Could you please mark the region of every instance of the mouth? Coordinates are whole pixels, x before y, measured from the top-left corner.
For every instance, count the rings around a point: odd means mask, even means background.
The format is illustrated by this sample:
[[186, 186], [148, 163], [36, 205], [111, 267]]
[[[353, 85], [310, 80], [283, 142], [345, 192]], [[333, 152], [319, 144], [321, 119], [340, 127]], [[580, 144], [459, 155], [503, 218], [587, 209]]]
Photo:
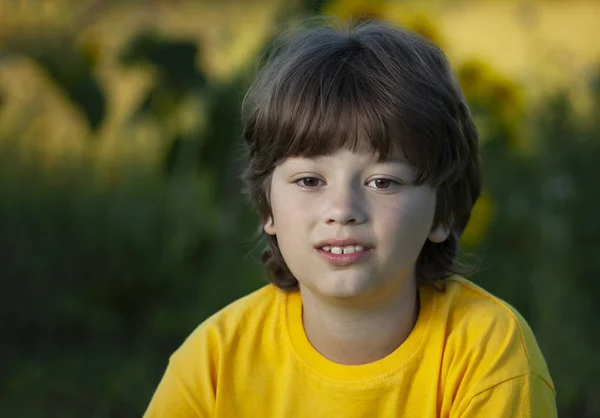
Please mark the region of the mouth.
[[372, 245], [352, 239], [348, 239], [344, 240], [329, 240], [323, 241], [316, 245], [315, 248], [319, 254], [329, 262], [335, 265], [347, 265], [355, 263], [368, 255], [374, 247]]
[[315, 247], [318, 250], [320, 250], [334, 254], [350, 254], [356, 252], [360, 252], [368, 250], [372, 250], [373, 246], [355, 239], [350, 238], [341, 240], [337, 239], [325, 240], [318, 243]]
[[365, 251], [367, 248], [360, 244], [356, 244], [358, 245], [336, 246], [326, 245], [317, 249], [337, 255], [344, 254], [348, 254]]

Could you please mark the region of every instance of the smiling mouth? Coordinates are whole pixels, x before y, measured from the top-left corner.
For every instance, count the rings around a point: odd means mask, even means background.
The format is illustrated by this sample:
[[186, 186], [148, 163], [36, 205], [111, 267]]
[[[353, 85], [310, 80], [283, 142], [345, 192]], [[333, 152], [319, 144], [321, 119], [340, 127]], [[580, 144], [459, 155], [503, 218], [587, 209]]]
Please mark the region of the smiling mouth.
[[365, 247], [362, 245], [357, 245], [337, 246], [326, 245], [320, 248], [320, 249], [326, 252], [330, 252], [330, 253], [338, 255], [343, 254], [351, 254], [357, 252], [361, 252], [365, 250]]
[[356, 263], [370, 256], [373, 248], [366, 247], [360, 244], [355, 244], [353, 245], [338, 246], [326, 245], [315, 248], [318, 254], [326, 261], [330, 264], [336, 266], [348, 266]]

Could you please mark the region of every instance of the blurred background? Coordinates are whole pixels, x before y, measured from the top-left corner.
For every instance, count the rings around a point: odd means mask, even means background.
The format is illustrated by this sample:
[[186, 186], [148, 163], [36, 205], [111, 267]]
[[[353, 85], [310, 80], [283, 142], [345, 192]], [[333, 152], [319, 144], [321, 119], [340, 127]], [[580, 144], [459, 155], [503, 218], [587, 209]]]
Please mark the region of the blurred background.
[[380, 17], [394, 20], [432, 39], [446, 51], [460, 79], [480, 130], [486, 187], [462, 241], [464, 252], [478, 256], [483, 267], [472, 279], [517, 307], [533, 328], [556, 383], [560, 417], [600, 417], [600, 263], [600, 87], [600, 1], [440, 1], [282, 0], [242, 1], [0, 0], [0, 417], [141, 417], [167, 364], [168, 357], [203, 319], [233, 300], [265, 284], [258, 258], [262, 244], [256, 241], [257, 218], [240, 193], [240, 103], [256, 69], [257, 57], [283, 26], [315, 13], [348, 17]]

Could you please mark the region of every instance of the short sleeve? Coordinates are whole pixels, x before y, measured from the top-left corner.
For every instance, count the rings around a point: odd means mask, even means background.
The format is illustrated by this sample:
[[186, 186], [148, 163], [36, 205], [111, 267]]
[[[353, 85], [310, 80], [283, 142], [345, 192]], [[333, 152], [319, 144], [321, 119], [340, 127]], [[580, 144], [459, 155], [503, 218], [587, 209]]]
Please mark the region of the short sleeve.
[[208, 418], [213, 416], [215, 407], [217, 366], [220, 346], [218, 335], [214, 328], [205, 323], [200, 325], [172, 355], [163, 377], [156, 390], [143, 418]]
[[191, 398], [191, 396], [182, 385], [173, 369], [169, 366], [162, 378], [143, 417], [146, 418], [160, 418], [164, 417], [181, 418], [200, 418], [209, 417], [205, 410], [203, 414], [194, 403]]
[[525, 374], [498, 384], [474, 396], [468, 404], [464, 411], [455, 411], [450, 415], [454, 418], [468, 418], [475, 417], [502, 418], [506, 417], [515, 418], [553, 418], [557, 417], [555, 394], [552, 388], [543, 378], [536, 374]]

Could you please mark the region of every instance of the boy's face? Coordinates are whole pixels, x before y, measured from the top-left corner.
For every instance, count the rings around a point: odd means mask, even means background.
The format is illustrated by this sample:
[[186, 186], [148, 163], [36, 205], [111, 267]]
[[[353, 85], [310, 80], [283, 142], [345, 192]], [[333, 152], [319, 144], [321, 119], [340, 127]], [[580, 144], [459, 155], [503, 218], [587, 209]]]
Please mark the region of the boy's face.
[[298, 280], [301, 288], [321, 297], [332, 299], [349, 298], [364, 302], [377, 301], [396, 296], [409, 280], [415, 280], [415, 263], [427, 238], [439, 243], [447, 238], [448, 232], [442, 225], [432, 229], [436, 200], [436, 189], [427, 184], [417, 186], [412, 184], [415, 176], [414, 168], [397, 156], [380, 163], [370, 152], [341, 149], [333, 154], [315, 158], [289, 158], [275, 168], [271, 182], [270, 200], [273, 216], [264, 226], [266, 233], [276, 236], [282, 254], [290, 270]]

